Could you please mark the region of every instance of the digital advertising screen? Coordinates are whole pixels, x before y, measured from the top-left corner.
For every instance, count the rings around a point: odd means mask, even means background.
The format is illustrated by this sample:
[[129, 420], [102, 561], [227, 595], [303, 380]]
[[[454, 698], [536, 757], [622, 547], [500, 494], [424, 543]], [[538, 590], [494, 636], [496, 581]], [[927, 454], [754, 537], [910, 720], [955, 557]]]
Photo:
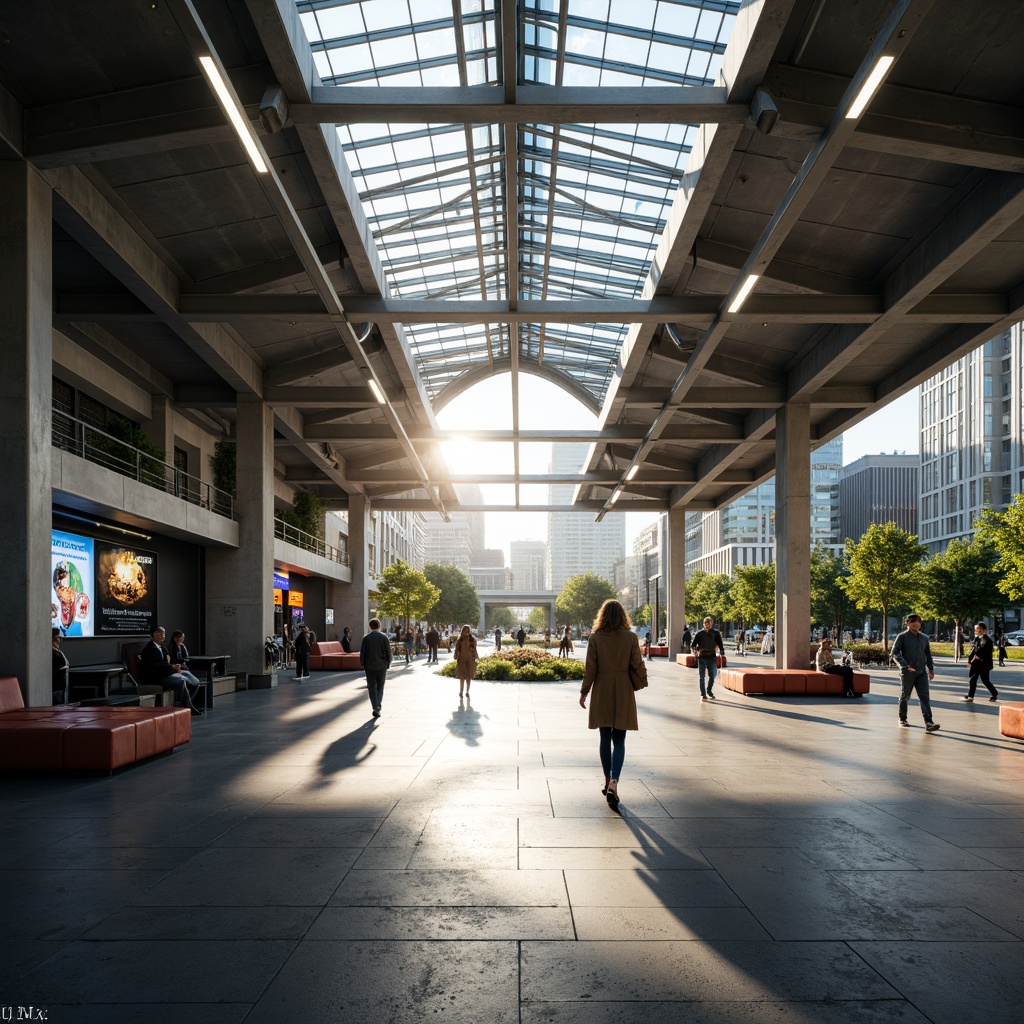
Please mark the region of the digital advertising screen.
[[59, 531], [51, 531], [52, 556], [51, 561], [51, 622], [54, 627], [59, 627], [63, 636], [78, 637], [90, 637], [94, 635], [94, 600], [95, 594], [94, 543], [92, 539]]
[[96, 579], [96, 635], [133, 634], [148, 634], [156, 624], [157, 555], [153, 553], [97, 541], [95, 545]]

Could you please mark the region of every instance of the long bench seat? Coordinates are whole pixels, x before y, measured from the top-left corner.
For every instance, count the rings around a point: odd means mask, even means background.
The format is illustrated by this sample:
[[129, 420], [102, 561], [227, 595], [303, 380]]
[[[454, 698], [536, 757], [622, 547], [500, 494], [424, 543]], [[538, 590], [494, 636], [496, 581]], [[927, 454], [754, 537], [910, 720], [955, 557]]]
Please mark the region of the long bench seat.
[[1024, 739], [1024, 703], [1002, 703], [999, 710], [999, 721], [1001, 734], [1013, 738]]
[[[769, 694], [829, 694], [842, 695], [844, 691], [842, 676], [812, 670], [757, 668], [725, 668], [718, 673], [718, 680], [725, 688], [742, 693]], [[868, 693], [870, 689], [870, 675], [855, 672], [853, 676], [853, 691], [859, 694]]]
[[[676, 656], [677, 664], [687, 668], [697, 669], [697, 656], [690, 653], [681, 653]], [[727, 657], [720, 654], [716, 654], [716, 664], [719, 669], [724, 668], [727, 664]]]
[[326, 670], [331, 671], [358, 670], [360, 666], [358, 653], [345, 653], [339, 641], [319, 641], [312, 646], [309, 661], [311, 670]]
[[26, 707], [16, 677], [0, 677], [0, 771], [71, 771], [108, 772], [165, 752], [191, 740], [191, 714], [188, 708], [113, 707]]

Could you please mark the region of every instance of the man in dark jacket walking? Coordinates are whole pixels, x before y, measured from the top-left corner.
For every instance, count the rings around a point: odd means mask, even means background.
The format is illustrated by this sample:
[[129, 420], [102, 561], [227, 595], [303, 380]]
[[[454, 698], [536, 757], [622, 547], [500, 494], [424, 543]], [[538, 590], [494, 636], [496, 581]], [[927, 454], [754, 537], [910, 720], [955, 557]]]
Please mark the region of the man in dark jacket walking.
[[899, 634], [893, 644], [891, 658], [901, 667], [901, 692], [899, 702], [899, 725], [908, 728], [907, 713], [909, 699], [916, 688], [927, 732], [935, 732], [941, 727], [933, 721], [930, 704], [929, 681], [934, 679], [934, 666], [928, 638], [920, 632], [922, 619], [916, 614], [909, 614], [906, 619], [907, 629]]
[[985, 623], [977, 622], [974, 628], [975, 634], [969, 654], [968, 660], [969, 668], [969, 694], [963, 699], [967, 702], [973, 702], [979, 676], [983, 684], [988, 690], [991, 696], [989, 700], [993, 702], [998, 699], [998, 692], [990, 681], [990, 673], [993, 667], [994, 655], [994, 645], [992, 639], [987, 633], [987, 627]]
[[[697, 657], [698, 675], [702, 701], [714, 700], [713, 686], [717, 673], [716, 650], [724, 657], [725, 653], [724, 644], [720, 631], [714, 628], [712, 617], [706, 617], [703, 621], [703, 628], [693, 637], [691, 648]], [[705, 676], [707, 676], [707, 685], [705, 688]]]
[[362, 639], [359, 652], [360, 666], [364, 669], [367, 681], [367, 688], [374, 718], [380, 718], [383, 693], [387, 671], [390, 666], [392, 658], [391, 645], [388, 638], [380, 629], [380, 619], [374, 618], [369, 621], [370, 630]]

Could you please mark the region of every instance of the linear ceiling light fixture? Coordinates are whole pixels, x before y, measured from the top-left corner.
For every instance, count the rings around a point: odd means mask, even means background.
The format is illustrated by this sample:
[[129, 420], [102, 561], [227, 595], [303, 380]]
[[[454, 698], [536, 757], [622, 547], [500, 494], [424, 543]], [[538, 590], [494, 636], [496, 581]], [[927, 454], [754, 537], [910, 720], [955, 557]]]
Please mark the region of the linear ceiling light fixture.
[[626, 481], [631, 481], [636, 475], [639, 469], [639, 464], [636, 464], [631, 467], [627, 473], [626, 477]]
[[381, 405], [385, 405], [386, 401], [385, 397], [379, 386], [375, 380], [371, 378], [368, 381], [368, 385], [376, 400]]
[[209, 56], [199, 56], [198, 60], [223, 109], [257, 172], [266, 174], [268, 169], [262, 153], [253, 135], [247, 119], [232, 92], [228, 87], [214, 59]]
[[886, 76], [895, 59], [893, 55], [882, 55], [878, 59], [874, 67], [852, 103], [845, 116], [847, 119], [858, 118], [866, 107]]
[[609, 506], [614, 505], [618, 500], [622, 492], [622, 488], [616, 488], [613, 492], [608, 502]]
[[731, 314], [735, 313], [739, 310], [758, 280], [760, 275], [756, 274], [749, 274], [726, 311]]

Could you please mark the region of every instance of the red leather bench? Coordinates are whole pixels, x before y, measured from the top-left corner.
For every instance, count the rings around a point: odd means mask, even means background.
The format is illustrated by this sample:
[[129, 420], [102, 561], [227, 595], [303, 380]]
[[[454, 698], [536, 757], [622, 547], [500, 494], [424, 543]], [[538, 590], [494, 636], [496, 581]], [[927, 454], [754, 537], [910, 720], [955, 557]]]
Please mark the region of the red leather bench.
[[[659, 646], [655, 645], [651, 647], [650, 653], [652, 657], [668, 657], [668, 646]], [[642, 652], [646, 655], [646, 652]]]
[[188, 708], [112, 707], [78, 708], [58, 706], [25, 708], [17, 678], [0, 676], [0, 770], [111, 771], [173, 749], [191, 739], [191, 714]]
[[312, 646], [309, 660], [311, 669], [336, 671], [347, 670], [358, 670], [360, 666], [358, 653], [345, 653], [339, 641], [319, 641]]
[[[844, 690], [842, 676], [812, 670], [758, 668], [731, 668], [719, 672], [718, 680], [725, 688], [742, 693], [773, 694], [843, 694]], [[870, 688], [870, 675], [854, 672], [853, 685], [855, 693], [868, 693]]]
[[[676, 656], [677, 664], [681, 665], [687, 668], [697, 669], [697, 656], [692, 654], [685, 654], [681, 653]], [[724, 668], [727, 664], [727, 660], [726, 656], [720, 654], [716, 656], [716, 664], [719, 669]]]
[[1024, 739], [1024, 703], [1004, 703], [1000, 705], [999, 720], [1001, 734], [1013, 738]]

